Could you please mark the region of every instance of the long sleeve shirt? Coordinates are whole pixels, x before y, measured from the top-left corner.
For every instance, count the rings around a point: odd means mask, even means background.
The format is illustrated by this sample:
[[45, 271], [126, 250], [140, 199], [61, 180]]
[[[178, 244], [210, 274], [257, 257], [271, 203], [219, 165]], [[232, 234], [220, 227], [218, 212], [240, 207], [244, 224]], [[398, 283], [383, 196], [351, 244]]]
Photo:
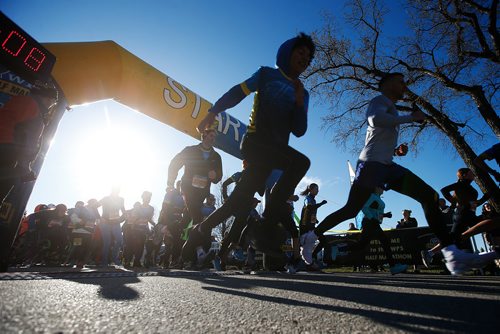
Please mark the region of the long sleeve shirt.
[[359, 161], [373, 161], [385, 164], [391, 164], [393, 159], [394, 151], [398, 143], [399, 127], [400, 124], [413, 122], [413, 117], [410, 115], [400, 116], [393, 102], [387, 96], [381, 95], [371, 100], [366, 115], [368, 125], [364, 147], [359, 156]]
[[[192, 146], [189, 146], [185, 148], [173, 158], [169, 166], [167, 185], [173, 187], [179, 170], [184, 166], [184, 173], [181, 179], [184, 184], [191, 184], [193, 187], [206, 189], [210, 189], [210, 182], [217, 183], [222, 179], [222, 164], [220, 155], [212, 148], [209, 152], [205, 152], [200, 144]], [[216, 171], [216, 179], [209, 181], [208, 178], [208, 173], [212, 170]]]
[[[458, 180], [457, 182], [442, 188], [441, 191], [443, 197], [451, 203], [455, 204], [459, 207], [465, 209], [471, 209], [471, 202], [477, 201], [479, 206], [491, 197], [487, 193], [478, 201], [478, 191], [471, 186], [471, 181], [465, 180]], [[453, 191], [453, 195], [451, 194]]]

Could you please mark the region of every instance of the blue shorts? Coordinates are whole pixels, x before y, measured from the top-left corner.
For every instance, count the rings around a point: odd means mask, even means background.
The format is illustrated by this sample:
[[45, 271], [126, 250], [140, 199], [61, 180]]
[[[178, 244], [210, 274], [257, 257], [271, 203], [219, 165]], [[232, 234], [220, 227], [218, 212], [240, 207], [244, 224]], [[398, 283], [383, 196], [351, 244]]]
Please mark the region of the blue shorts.
[[358, 161], [356, 168], [356, 174], [352, 185], [357, 185], [366, 188], [374, 189], [376, 187], [380, 187], [384, 189], [389, 189], [391, 184], [392, 183], [402, 179], [406, 174], [411, 173], [409, 170], [395, 163], [392, 163], [388, 165], [379, 162], [369, 161]]

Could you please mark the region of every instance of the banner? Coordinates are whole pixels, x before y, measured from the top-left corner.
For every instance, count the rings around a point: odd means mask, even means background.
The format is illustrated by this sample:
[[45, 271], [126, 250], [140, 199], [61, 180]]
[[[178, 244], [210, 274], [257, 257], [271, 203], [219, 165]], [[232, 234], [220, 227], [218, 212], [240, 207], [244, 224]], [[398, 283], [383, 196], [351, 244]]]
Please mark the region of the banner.
[[[360, 239], [361, 231], [347, 232], [343, 234], [326, 235], [327, 243], [324, 250], [324, 256], [323, 261], [330, 265], [349, 266], [372, 265], [380, 265], [388, 263], [383, 247], [378, 239], [372, 240], [362, 251], [354, 252], [349, 251], [349, 246], [355, 243]], [[429, 227], [416, 227], [418, 228], [397, 229], [385, 230], [384, 232], [390, 240], [390, 246], [396, 263], [415, 265], [421, 265], [422, 263], [420, 252], [423, 250], [429, 250], [440, 242]], [[440, 252], [434, 256], [433, 263], [437, 268], [442, 266], [442, 256]], [[339, 251], [332, 257], [332, 246], [336, 245]]]
[[[174, 128], [197, 139], [201, 139], [195, 127], [207, 113], [212, 104], [184, 86], [126, 50], [113, 41], [99, 41], [97, 42], [49, 43], [43, 45], [58, 58], [52, 74], [63, 91], [67, 102], [70, 107], [108, 99], [112, 99]], [[217, 117], [219, 134], [217, 137], [215, 146], [236, 157], [241, 158], [239, 147], [243, 135], [246, 131], [246, 125], [223, 111]]]

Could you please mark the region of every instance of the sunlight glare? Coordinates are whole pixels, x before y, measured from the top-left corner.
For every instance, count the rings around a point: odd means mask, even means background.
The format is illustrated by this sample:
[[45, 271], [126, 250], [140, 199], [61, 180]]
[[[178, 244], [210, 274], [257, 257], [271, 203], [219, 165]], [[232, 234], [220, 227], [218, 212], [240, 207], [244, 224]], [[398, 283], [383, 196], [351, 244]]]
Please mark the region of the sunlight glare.
[[127, 202], [139, 200], [142, 192], [146, 190], [152, 189], [157, 171], [156, 154], [152, 150], [144, 135], [136, 132], [129, 128], [111, 128], [88, 133], [90, 134], [81, 141], [80, 147], [76, 150], [77, 154], [74, 160], [76, 173], [78, 180], [79, 191], [84, 200], [91, 198], [99, 198], [110, 193], [112, 185], [121, 185], [121, 196], [125, 198]]

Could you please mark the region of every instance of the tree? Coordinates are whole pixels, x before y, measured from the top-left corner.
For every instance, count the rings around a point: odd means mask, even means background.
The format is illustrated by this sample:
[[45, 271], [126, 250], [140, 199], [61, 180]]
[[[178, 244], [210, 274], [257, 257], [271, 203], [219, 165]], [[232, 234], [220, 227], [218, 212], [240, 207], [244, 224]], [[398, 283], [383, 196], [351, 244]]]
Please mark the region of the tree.
[[[364, 114], [369, 101], [377, 90], [377, 81], [386, 74], [395, 71], [404, 73], [408, 84], [408, 91], [402, 103], [397, 105], [398, 110], [405, 112], [421, 109], [428, 116], [423, 124], [409, 124], [401, 127], [402, 136], [408, 138], [416, 151], [419, 141], [427, 138], [438, 139], [447, 145], [451, 144], [470, 169], [478, 176], [477, 183], [483, 190], [492, 192], [498, 189], [491, 177], [480, 170], [472, 163], [476, 155], [470, 144], [476, 140], [493, 136], [500, 138], [500, 120], [496, 110], [498, 106], [500, 39], [496, 24], [498, 1], [448, 0], [407, 0], [408, 28], [397, 31], [404, 34], [397, 36], [384, 32], [384, 20], [390, 13], [378, 0], [355, 0], [348, 8], [344, 21], [358, 34], [355, 38], [344, 37], [336, 27], [334, 18], [325, 14], [325, 26], [313, 34], [317, 48], [316, 56], [305, 76], [312, 93], [321, 97], [332, 106], [330, 113], [324, 119], [327, 126], [333, 130], [333, 141], [346, 147], [347, 143], [355, 143], [353, 150], [359, 151], [365, 126]], [[496, 209], [500, 209], [498, 196], [494, 205]]]

